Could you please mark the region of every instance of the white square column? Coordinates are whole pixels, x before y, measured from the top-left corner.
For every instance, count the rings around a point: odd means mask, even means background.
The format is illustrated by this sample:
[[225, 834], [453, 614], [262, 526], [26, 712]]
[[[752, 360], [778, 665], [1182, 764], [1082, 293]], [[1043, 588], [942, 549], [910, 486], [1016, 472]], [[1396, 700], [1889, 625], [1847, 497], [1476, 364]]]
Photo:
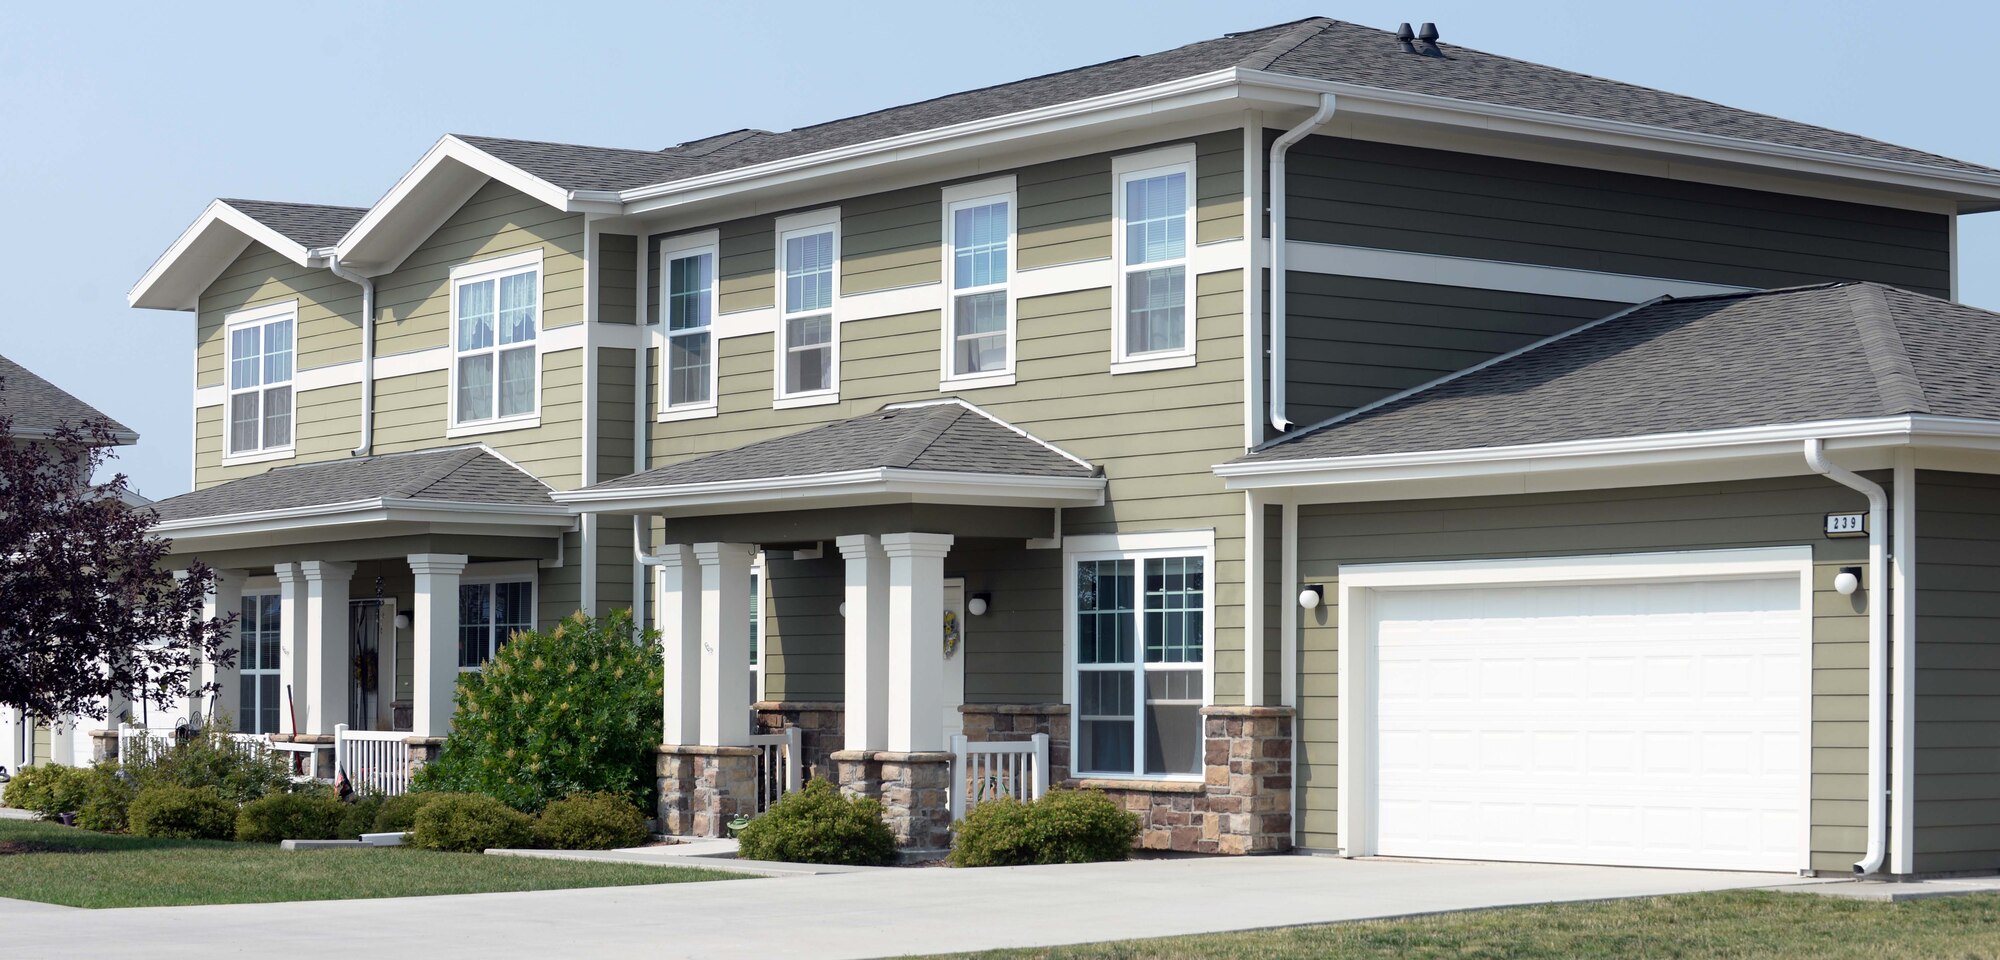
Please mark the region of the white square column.
[[242, 629], [241, 616], [243, 588], [247, 575], [245, 571], [214, 569], [211, 588], [204, 600], [203, 617], [209, 619], [236, 615], [238, 619], [231, 627], [223, 647], [237, 651], [229, 666], [224, 667], [212, 660], [203, 660], [200, 684], [215, 683], [219, 689], [208, 700], [210, 714], [230, 717], [230, 730], [242, 730], [240, 686], [240, 668], [245, 655], [241, 645]]
[[350, 663], [350, 581], [355, 567], [353, 563], [309, 560], [299, 563], [305, 582], [306, 659], [311, 663], [309, 681], [311, 691], [303, 705], [306, 716], [303, 732], [316, 735], [333, 735], [335, 726], [348, 722]]
[[448, 734], [453, 711], [459, 661], [459, 579], [470, 558], [462, 554], [412, 554], [407, 557], [414, 579], [411, 621], [413, 634], [412, 735], [420, 737], [444, 737]]
[[281, 732], [306, 733], [307, 705], [311, 696], [309, 684], [312, 674], [307, 641], [307, 589], [303, 565], [299, 563], [278, 563], [274, 567], [280, 590], [280, 647], [279, 670], [285, 699], [281, 706]]
[[754, 545], [712, 542], [695, 544], [693, 550], [701, 570], [699, 744], [709, 746], [748, 746], [750, 733], [748, 689], [749, 587]]
[[942, 720], [944, 675], [943, 634], [943, 561], [955, 539], [947, 534], [904, 533], [883, 535], [880, 539], [889, 566], [887, 750], [894, 752], [925, 752], [946, 750]]
[[877, 751], [887, 749], [888, 710], [889, 578], [887, 556], [877, 535], [851, 535], [838, 537], [836, 543], [845, 561], [844, 626], [845, 699], [844, 748], [851, 751]]
[[700, 713], [703, 674], [702, 639], [703, 584], [701, 566], [691, 546], [678, 544], [656, 547], [658, 584], [655, 606], [655, 626], [661, 637], [664, 673], [663, 696], [663, 744], [674, 745], [695, 744], [701, 736]]

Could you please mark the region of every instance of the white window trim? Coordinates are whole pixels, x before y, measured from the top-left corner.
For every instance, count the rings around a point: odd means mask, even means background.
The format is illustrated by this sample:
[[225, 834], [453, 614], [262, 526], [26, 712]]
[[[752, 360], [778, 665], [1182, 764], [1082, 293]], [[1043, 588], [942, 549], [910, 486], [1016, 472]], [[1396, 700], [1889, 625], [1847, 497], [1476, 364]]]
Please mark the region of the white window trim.
[[[525, 582], [530, 584], [530, 606], [529, 617], [530, 629], [540, 629], [539, 607], [542, 592], [535, 561], [469, 564], [459, 578], [459, 587], [467, 586]], [[473, 667], [459, 666], [456, 671], [461, 674], [481, 672], [483, 665]], [[457, 659], [457, 637], [454, 633], [452, 651], [454, 660]], [[458, 602], [458, 597], [454, 595], [449, 599], [455, 606]]]
[[[223, 367], [221, 429], [224, 455], [220, 463], [225, 466], [259, 463], [293, 458], [296, 452], [299, 400], [299, 299], [293, 299], [225, 314], [223, 334]], [[291, 377], [286, 381], [291, 387], [292, 411], [291, 442], [276, 447], [264, 447], [238, 452], [231, 449], [230, 399], [237, 391], [231, 388], [229, 379], [233, 356], [233, 330], [246, 326], [260, 326], [287, 318], [291, 319]], [[266, 389], [272, 384], [261, 382], [261, 373], [258, 391]], [[263, 407], [260, 401], [260, 421]]]
[[[1214, 614], [1216, 590], [1214, 530], [1127, 534], [1088, 535], [1065, 538], [1062, 571], [1064, 675], [1064, 703], [1070, 707], [1073, 717], [1080, 717], [1077, 693], [1077, 609], [1074, 583], [1076, 563], [1093, 560], [1199, 556], [1203, 559], [1206, 582], [1203, 598], [1204, 638], [1202, 670], [1204, 707], [1215, 703], [1215, 668], [1218, 641]], [[1073, 775], [1090, 779], [1165, 782], [1200, 782], [1204, 774], [1144, 774], [1144, 755], [1135, 755], [1135, 773], [1090, 773], [1074, 768]], [[1144, 687], [1135, 689], [1135, 708], [1143, 709]], [[1072, 723], [1072, 738], [1080, 737], [1080, 720]], [[1135, 711], [1135, 725], [1143, 722]], [[1143, 661], [1142, 650], [1135, 653]]]
[[[545, 323], [546, 277], [542, 247], [519, 253], [460, 264], [451, 268], [449, 280], [448, 324], [448, 342], [446, 346], [448, 406], [446, 437], [451, 438], [539, 427], [541, 423], [541, 392], [543, 381], [543, 359], [547, 349], [547, 328]], [[536, 274], [534, 386], [531, 391], [534, 405], [530, 413], [460, 424], [457, 416], [458, 324], [459, 289], [462, 284], [522, 272], [530, 269]], [[497, 311], [498, 305], [496, 284], [496, 312], [494, 382], [496, 409], [499, 380]]]
[[[775, 300], [777, 307], [773, 377], [773, 409], [788, 409], [838, 403], [841, 379], [840, 330], [842, 291], [841, 256], [842, 252], [841, 209], [835, 206], [778, 218], [774, 226]], [[786, 391], [785, 377], [788, 348], [786, 320], [793, 315], [785, 301], [787, 264], [785, 254], [786, 242], [790, 237], [831, 231], [832, 237], [832, 297], [826, 312], [830, 319], [830, 385], [827, 389], [792, 393]]]
[[[657, 422], [670, 422], [714, 417], [719, 413], [720, 324], [721, 313], [719, 304], [720, 274], [719, 230], [711, 229], [668, 238], [661, 242], [658, 262], [654, 265], [660, 279], [659, 316], [655, 340], [659, 352], [657, 414]], [[669, 318], [671, 273], [668, 267], [672, 260], [705, 253], [710, 256], [714, 271], [710, 286], [709, 323], [710, 352], [708, 401], [669, 406], [669, 350], [672, 338]]]
[[[944, 187], [941, 192], [942, 205], [941, 290], [940, 391], [947, 392], [1010, 385], [1016, 383], [1018, 295], [1015, 280], [1018, 267], [1018, 210], [1016, 178], [1011, 175]], [[958, 292], [954, 286], [955, 248], [955, 212], [957, 208], [988, 205], [995, 202], [1005, 202], [1007, 211], [1007, 269], [1003, 281], [995, 286], [1005, 291], [1005, 326], [1006, 364], [1003, 370], [960, 375], [954, 372], [955, 335], [953, 306]]]
[[[279, 662], [277, 667], [261, 667], [253, 669], [244, 667], [243, 634], [240, 624], [237, 631], [238, 645], [238, 672], [239, 680], [236, 724], [239, 730], [243, 727], [245, 718], [250, 712], [249, 705], [241, 701], [240, 677], [246, 675], [252, 676], [275, 675], [283, 678], [285, 657], [282, 640], [284, 630], [281, 592], [275, 584], [252, 589], [246, 584], [239, 597], [239, 613], [241, 601], [253, 598], [265, 598], [280, 601], [280, 622], [279, 626], [280, 642]], [[254, 731], [259, 734], [279, 733], [283, 730]]]
[[752, 621], [756, 632], [756, 660], [751, 663], [750, 670], [753, 676], [753, 704], [765, 701], [768, 675], [763, 668], [767, 653], [766, 644], [768, 632], [765, 628], [769, 582], [765, 572], [767, 568], [765, 551], [760, 550], [752, 557], [751, 574], [757, 586], [752, 598], [756, 614]]
[[[1114, 375], [1193, 366], [1196, 361], [1197, 331], [1194, 260], [1193, 249], [1196, 244], [1196, 148], [1191, 142], [1113, 158], [1112, 355], [1111, 371]], [[1127, 355], [1126, 348], [1126, 181], [1177, 172], [1186, 174], [1186, 241], [1181, 259], [1145, 265], [1146, 270], [1181, 264], [1186, 285], [1183, 297], [1185, 330], [1182, 349]]]

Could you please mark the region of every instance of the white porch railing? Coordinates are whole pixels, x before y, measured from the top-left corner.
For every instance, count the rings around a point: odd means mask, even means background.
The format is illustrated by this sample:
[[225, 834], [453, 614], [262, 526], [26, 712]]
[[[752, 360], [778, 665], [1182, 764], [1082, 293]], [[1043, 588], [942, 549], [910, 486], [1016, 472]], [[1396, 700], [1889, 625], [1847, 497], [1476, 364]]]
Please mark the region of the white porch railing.
[[[310, 782], [316, 778], [318, 745], [272, 741], [263, 734], [233, 733], [228, 735], [232, 749], [240, 753], [261, 754], [277, 753], [288, 755], [285, 762], [294, 782]], [[118, 762], [123, 765], [141, 757], [157, 756], [173, 749], [177, 741], [172, 734], [121, 723], [118, 732]]]
[[118, 732], [118, 757], [121, 765], [140, 756], [149, 756], [170, 750], [173, 744], [172, 735], [121, 722]]
[[350, 730], [344, 723], [335, 727], [335, 777], [344, 770], [355, 792], [375, 792], [389, 797], [408, 792], [410, 778], [408, 751], [405, 741], [411, 734], [404, 731], [372, 731]]
[[757, 759], [757, 812], [762, 813], [786, 794], [798, 790], [802, 785], [803, 767], [802, 730], [795, 726], [789, 726], [777, 733], [752, 735], [749, 742], [760, 750]]
[[1025, 802], [1039, 799], [1049, 788], [1049, 736], [1037, 733], [1028, 741], [1000, 742], [970, 742], [962, 734], [952, 738], [953, 765], [952, 769], [951, 816], [954, 821], [962, 818], [984, 800], [1006, 795]]

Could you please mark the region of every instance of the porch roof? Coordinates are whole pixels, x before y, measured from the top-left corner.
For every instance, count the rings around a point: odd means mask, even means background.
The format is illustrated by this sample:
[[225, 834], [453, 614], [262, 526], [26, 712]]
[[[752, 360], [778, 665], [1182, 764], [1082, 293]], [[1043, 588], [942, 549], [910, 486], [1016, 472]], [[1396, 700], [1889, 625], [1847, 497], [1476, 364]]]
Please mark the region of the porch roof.
[[709, 508], [754, 509], [758, 503], [789, 511], [819, 505], [907, 502], [975, 502], [1032, 506], [1088, 505], [1101, 502], [1105, 484], [1103, 470], [964, 401], [956, 398], [886, 406], [874, 412], [552, 496], [584, 512], [626, 513]]

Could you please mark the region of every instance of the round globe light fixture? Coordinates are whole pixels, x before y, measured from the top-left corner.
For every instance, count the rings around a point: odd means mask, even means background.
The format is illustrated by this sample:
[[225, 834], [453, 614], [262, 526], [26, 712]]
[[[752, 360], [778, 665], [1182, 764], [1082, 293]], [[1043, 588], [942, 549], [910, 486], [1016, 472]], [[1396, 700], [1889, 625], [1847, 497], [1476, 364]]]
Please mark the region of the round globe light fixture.
[[1323, 586], [1316, 584], [1304, 586], [1298, 596], [1298, 603], [1302, 610], [1310, 611], [1319, 607], [1323, 600]]

